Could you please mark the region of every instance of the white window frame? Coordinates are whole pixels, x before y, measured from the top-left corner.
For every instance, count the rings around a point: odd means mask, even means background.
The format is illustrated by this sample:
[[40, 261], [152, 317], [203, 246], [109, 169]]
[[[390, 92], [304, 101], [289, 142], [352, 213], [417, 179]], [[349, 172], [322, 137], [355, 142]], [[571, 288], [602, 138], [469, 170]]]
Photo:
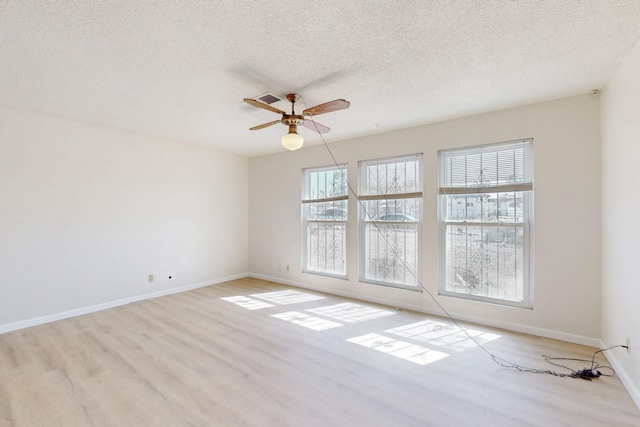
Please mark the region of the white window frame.
[[[533, 252], [533, 139], [524, 139], [499, 143], [440, 151], [438, 155], [439, 179], [438, 214], [439, 268], [439, 294], [443, 295], [523, 308], [533, 308], [532, 256]], [[495, 205], [495, 214], [485, 215], [480, 206], [480, 219], [469, 219], [468, 210], [462, 218], [447, 218], [447, 201], [451, 201], [451, 210], [469, 208], [469, 203], [460, 202], [459, 198], [475, 198], [480, 201], [471, 206], [486, 203], [487, 212], [491, 212]], [[481, 161], [479, 172], [471, 170], [472, 159], [489, 159], [497, 152], [495, 164], [487, 175], [493, 175], [493, 171], [504, 171], [495, 173], [495, 178], [486, 177]], [[465, 172], [458, 172], [458, 176], [470, 177], [466, 185], [459, 182], [452, 183], [453, 157], [456, 157], [458, 166], [464, 164]], [[517, 212], [510, 212], [512, 204], [500, 204], [499, 200], [511, 195], [523, 205]], [[513, 273], [509, 264], [500, 264], [500, 247], [506, 252], [513, 250]], [[505, 171], [510, 169], [498, 157], [507, 158], [510, 152], [514, 153], [513, 168], [515, 172], [506, 179]], [[454, 241], [453, 233], [463, 234], [468, 232], [467, 236], [457, 238], [467, 243], [447, 249], [447, 239]], [[505, 276], [513, 274], [513, 290], [500, 289], [500, 281], [506, 282]], [[522, 156], [522, 164], [518, 161], [516, 166], [516, 149]], [[462, 273], [457, 271], [465, 261], [467, 266]], [[510, 267], [502, 269], [509, 272], [504, 274], [500, 272], [500, 265]], [[489, 276], [495, 272], [495, 278], [492, 282]], [[520, 239], [522, 243], [521, 253], [518, 248]], [[468, 230], [481, 231], [473, 235]], [[506, 235], [514, 239], [499, 238]]]
[[[302, 204], [301, 208], [302, 220], [302, 234], [303, 238], [302, 249], [303, 258], [302, 263], [304, 273], [326, 276], [344, 279], [348, 278], [347, 249], [348, 197], [347, 164], [341, 164], [319, 167], [307, 168], [302, 170]], [[317, 178], [327, 172], [332, 172], [342, 180], [341, 188], [333, 188], [330, 182], [325, 179], [325, 183], [313, 182], [312, 175]], [[325, 233], [324, 239], [317, 239], [315, 243], [312, 238], [312, 234], [319, 235], [320, 232]], [[327, 257], [330, 253], [334, 254], [333, 260], [329, 261]], [[324, 253], [324, 257], [313, 258], [319, 253]], [[337, 230], [342, 230], [339, 237], [335, 234]], [[340, 257], [335, 257], [336, 252], [341, 253]]]
[[[361, 282], [422, 292], [421, 280], [423, 185], [423, 153], [359, 161], [359, 213], [358, 217], [359, 227], [359, 274]], [[369, 175], [373, 167], [397, 164], [415, 162], [416, 168], [412, 177], [405, 181], [411, 183], [409, 188], [395, 187], [386, 183], [386, 189], [373, 186]], [[379, 215], [385, 212], [395, 214], [398, 205], [404, 213], [403, 219], [377, 220], [388, 215]], [[387, 210], [390, 202], [394, 205], [391, 211]], [[372, 249], [379, 253], [371, 254]]]

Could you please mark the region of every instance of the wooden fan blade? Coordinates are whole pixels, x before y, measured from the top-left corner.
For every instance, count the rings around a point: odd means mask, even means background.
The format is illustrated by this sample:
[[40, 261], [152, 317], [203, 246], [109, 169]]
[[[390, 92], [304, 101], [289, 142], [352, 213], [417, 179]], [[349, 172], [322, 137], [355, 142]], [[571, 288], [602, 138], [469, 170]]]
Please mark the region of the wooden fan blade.
[[305, 121], [301, 123], [301, 125], [318, 133], [322, 134], [326, 133], [330, 131], [330, 128], [326, 126], [316, 122], [312, 120], [305, 120]]
[[350, 106], [350, 102], [343, 99], [336, 99], [307, 109], [303, 111], [303, 115], [307, 116], [311, 116], [330, 112], [345, 109]]
[[281, 120], [275, 120], [277, 121], [270, 122], [255, 126], [250, 128], [250, 130], [257, 130], [265, 128], [276, 124], [281, 123]]
[[279, 114], [285, 114], [285, 112], [281, 110], [264, 103], [248, 98], [244, 98], [244, 100], [243, 101], [248, 103], [256, 107], [262, 108]]

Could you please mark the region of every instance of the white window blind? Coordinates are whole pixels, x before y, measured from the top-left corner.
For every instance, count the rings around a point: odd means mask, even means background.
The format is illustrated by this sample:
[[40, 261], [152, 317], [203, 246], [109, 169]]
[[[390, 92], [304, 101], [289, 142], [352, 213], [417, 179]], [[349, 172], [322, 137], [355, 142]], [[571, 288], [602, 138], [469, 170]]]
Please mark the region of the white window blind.
[[474, 148], [464, 149], [448, 150], [440, 152], [440, 194], [451, 194], [488, 193], [532, 190], [532, 169], [531, 140], [524, 140], [494, 145], [488, 145]]

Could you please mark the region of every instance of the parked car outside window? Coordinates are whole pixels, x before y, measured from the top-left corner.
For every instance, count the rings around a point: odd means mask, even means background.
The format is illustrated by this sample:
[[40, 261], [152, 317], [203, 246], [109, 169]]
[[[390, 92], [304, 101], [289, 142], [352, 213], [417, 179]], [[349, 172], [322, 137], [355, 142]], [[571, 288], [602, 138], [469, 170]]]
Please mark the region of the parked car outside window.
[[410, 215], [406, 214], [399, 213], [395, 213], [393, 214], [389, 214], [378, 217], [376, 220], [381, 221], [418, 221], [416, 218]]
[[318, 214], [316, 218], [322, 220], [347, 220], [347, 211], [343, 209], [330, 208]]

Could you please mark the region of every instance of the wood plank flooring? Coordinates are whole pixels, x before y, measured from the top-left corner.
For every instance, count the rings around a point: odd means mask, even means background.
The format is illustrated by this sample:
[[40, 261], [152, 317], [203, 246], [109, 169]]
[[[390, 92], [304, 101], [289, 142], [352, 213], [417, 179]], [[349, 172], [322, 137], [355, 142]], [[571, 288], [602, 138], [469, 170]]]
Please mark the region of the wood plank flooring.
[[[342, 426], [640, 426], [640, 412], [617, 377], [604, 377], [591, 381], [520, 372], [495, 365], [490, 357], [444, 319], [355, 301], [249, 278], [137, 303], [0, 335], [0, 426]], [[541, 338], [465, 324], [487, 350], [515, 363], [545, 369], [553, 369], [539, 355], [590, 358], [595, 349]], [[587, 367], [578, 362], [574, 369]]]

